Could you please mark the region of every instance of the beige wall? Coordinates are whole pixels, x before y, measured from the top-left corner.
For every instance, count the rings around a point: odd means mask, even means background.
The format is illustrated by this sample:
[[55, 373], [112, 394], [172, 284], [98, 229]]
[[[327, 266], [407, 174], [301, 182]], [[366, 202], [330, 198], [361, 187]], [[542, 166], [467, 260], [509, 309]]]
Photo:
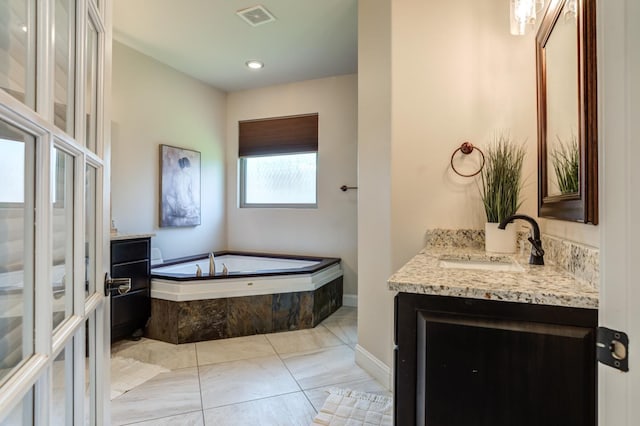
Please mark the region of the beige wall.
[[[376, 0], [359, 3], [359, 183], [360, 187], [359, 214], [359, 344], [364, 351], [388, 366], [392, 365], [393, 294], [386, 290], [386, 278], [424, 247], [424, 230], [431, 228], [482, 228], [485, 218], [475, 179], [456, 176], [449, 167], [450, 155], [466, 139], [484, 149], [496, 132], [508, 132], [515, 141], [526, 141], [524, 201], [520, 212], [534, 216], [537, 212], [537, 166], [535, 33], [520, 38], [509, 35], [509, 4], [499, 0], [478, 1], [474, 0]], [[598, 227], [548, 220], [541, 220], [543, 228], [548, 233], [594, 246], [598, 245]], [[471, 158], [464, 158], [462, 167], [470, 166]], [[390, 96], [390, 108], [385, 104]]]
[[[165, 259], [203, 253], [226, 248], [224, 166], [225, 140], [225, 110], [226, 94], [187, 76], [115, 41], [113, 51], [112, 179], [111, 184], [112, 214], [120, 233], [156, 233], [151, 245], [160, 248]], [[196, 227], [174, 228], [159, 228], [159, 144], [165, 144], [201, 151], [201, 225]]]
[[[384, 383], [384, 375], [390, 376], [393, 320], [393, 293], [387, 289], [386, 280], [392, 273], [391, 220], [391, 44], [390, 0], [368, 0], [359, 2], [358, 19], [358, 181], [359, 188], [358, 223], [358, 261], [359, 289], [357, 362]], [[377, 368], [368, 355], [387, 365]]]
[[[356, 231], [357, 191], [342, 192], [338, 188], [345, 184], [352, 186], [356, 185], [357, 113], [357, 75], [346, 75], [245, 91], [233, 92], [228, 95], [227, 108], [227, 187], [228, 248], [239, 250], [253, 250], [282, 253], [333, 256], [342, 258], [344, 273], [344, 293], [355, 295], [357, 291], [357, 262]], [[302, 114], [319, 112], [318, 193], [318, 209], [238, 208], [238, 121], [242, 120]]]

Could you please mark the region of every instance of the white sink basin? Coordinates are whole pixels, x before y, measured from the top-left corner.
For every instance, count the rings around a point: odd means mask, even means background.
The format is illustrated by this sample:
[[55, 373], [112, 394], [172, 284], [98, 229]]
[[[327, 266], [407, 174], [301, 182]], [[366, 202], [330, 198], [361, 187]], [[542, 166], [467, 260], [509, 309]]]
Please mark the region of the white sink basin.
[[440, 259], [439, 266], [443, 268], [460, 269], [482, 270], [487, 271], [512, 272], [522, 272], [525, 270], [519, 264], [511, 260], [467, 259]]

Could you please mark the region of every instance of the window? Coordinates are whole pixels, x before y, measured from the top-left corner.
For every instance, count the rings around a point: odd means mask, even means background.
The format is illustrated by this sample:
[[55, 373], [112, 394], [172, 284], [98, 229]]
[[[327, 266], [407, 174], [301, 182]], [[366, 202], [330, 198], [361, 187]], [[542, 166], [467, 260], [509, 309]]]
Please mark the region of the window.
[[0, 203], [24, 203], [24, 185], [25, 143], [19, 140], [0, 139], [0, 181], [11, 183], [0, 186]]
[[317, 184], [318, 114], [246, 121], [239, 122], [240, 207], [317, 207]]

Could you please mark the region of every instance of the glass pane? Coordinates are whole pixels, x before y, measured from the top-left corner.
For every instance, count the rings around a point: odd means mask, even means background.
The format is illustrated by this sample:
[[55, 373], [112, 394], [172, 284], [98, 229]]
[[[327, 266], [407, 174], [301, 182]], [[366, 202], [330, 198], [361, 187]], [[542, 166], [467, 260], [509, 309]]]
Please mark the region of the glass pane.
[[9, 376], [14, 368], [33, 353], [34, 299], [34, 220], [35, 138], [10, 125], [0, 121], [0, 183], [0, 232], [0, 383]]
[[55, 0], [55, 32], [54, 36], [55, 54], [54, 117], [55, 125], [69, 134], [74, 135], [75, 88], [74, 84], [75, 44], [75, 0]]
[[52, 407], [51, 420], [50, 424], [54, 426], [63, 426], [73, 424], [73, 345], [71, 341], [54, 361], [52, 366], [53, 372], [52, 397]]
[[33, 389], [30, 389], [20, 403], [12, 410], [6, 418], [0, 421], [0, 426], [25, 426], [33, 424]]
[[86, 106], [86, 147], [96, 153], [97, 127], [97, 76], [98, 54], [98, 33], [89, 19], [87, 27], [86, 52], [86, 92], [85, 96]]
[[0, 0], [0, 87], [19, 100], [35, 109], [35, 56], [36, 52], [35, 45], [36, 36], [35, 31], [35, 0]]
[[84, 417], [84, 425], [91, 425], [95, 424], [96, 391], [95, 378], [96, 380], [96, 358], [95, 321], [95, 310], [86, 322], [85, 327], [86, 346], [85, 367]]
[[52, 178], [53, 212], [52, 224], [53, 232], [53, 281], [52, 285], [53, 291], [53, 329], [73, 314], [73, 224], [74, 190], [73, 186], [74, 176], [74, 157], [56, 148], [54, 148], [52, 158]]
[[86, 170], [85, 195], [85, 285], [86, 297], [95, 293], [96, 287], [95, 273], [96, 269], [96, 176], [97, 173], [94, 167], [87, 165]]
[[243, 159], [245, 167], [245, 204], [316, 204], [316, 159], [317, 153], [296, 154], [258, 157], [248, 157]]

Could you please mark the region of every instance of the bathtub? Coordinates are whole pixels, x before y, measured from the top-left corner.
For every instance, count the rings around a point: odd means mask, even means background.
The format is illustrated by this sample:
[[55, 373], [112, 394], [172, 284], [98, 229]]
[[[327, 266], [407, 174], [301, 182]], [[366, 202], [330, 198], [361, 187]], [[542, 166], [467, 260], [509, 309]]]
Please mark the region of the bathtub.
[[[308, 328], [314, 327], [342, 305], [343, 275], [339, 258], [330, 258], [238, 252], [222, 252], [215, 255], [215, 275], [209, 276], [209, 261], [207, 254], [168, 261], [151, 268], [151, 318], [145, 333], [148, 337], [176, 344]], [[202, 276], [196, 276], [197, 265], [202, 270]], [[223, 275], [223, 264], [228, 268], [228, 274]]]
[[[151, 298], [178, 301], [203, 300], [219, 298], [307, 291], [314, 291], [342, 275], [342, 271], [339, 258], [321, 258], [301, 256], [261, 254], [238, 252], [224, 252], [215, 255], [215, 276], [209, 276], [209, 259], [204, 255], [174, 260], [151, 267]], [[196, 277], [197, 264], [202, 270], [202, 277]], [[228, 269], [228, 275], [221, 274], [225, 265]]]

